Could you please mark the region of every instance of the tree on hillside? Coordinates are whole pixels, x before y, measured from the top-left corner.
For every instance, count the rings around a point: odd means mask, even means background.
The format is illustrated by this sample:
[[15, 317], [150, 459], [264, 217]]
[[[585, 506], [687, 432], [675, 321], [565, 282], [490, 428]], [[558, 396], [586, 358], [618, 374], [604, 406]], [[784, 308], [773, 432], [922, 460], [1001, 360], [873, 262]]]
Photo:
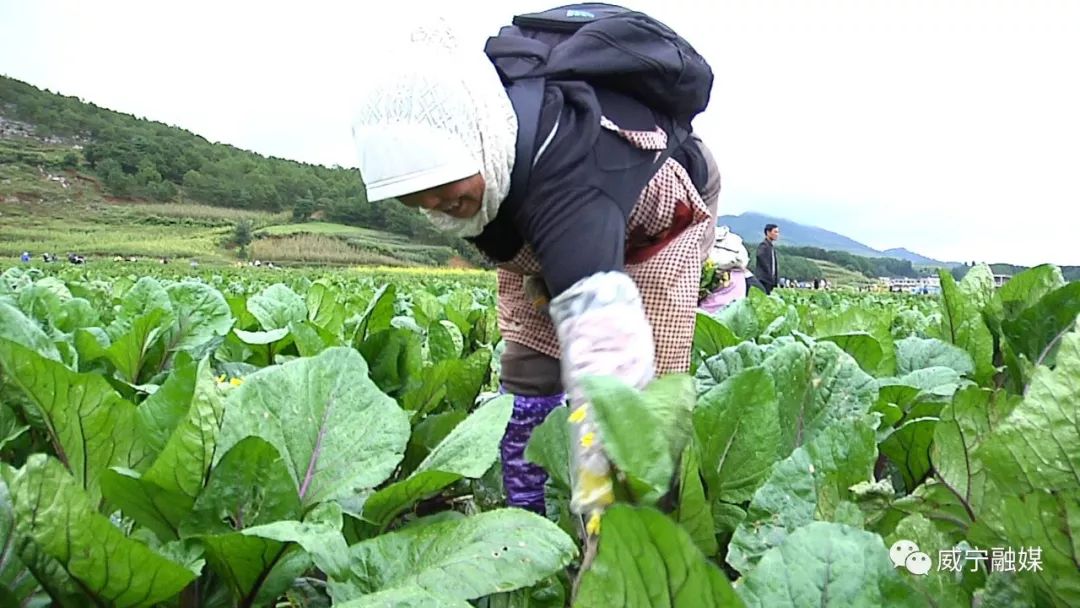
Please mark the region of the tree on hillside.
[[302, 198], [298, 200], [293, 208], [292, 216], [293, 222], [306, 222], [315, 211], [316, 209], [315, 202], [309, 198]]
[[98, 163], [97, 169], [102, 178], [104, 186], [109, 193], [115, 196], [122, 197], [130, 196], [135, 185], [135, 180], [129, 175], [125, 173], [120, 163], [116, 159], [108, 158]]
[[238, 247], [238, 256], [242, 259], [246, 259], [247, 255], [247, 248], [253, 240], [254, 227], [251, 219], [244, 219], [236, 223], [232, 237], [232, 243]]

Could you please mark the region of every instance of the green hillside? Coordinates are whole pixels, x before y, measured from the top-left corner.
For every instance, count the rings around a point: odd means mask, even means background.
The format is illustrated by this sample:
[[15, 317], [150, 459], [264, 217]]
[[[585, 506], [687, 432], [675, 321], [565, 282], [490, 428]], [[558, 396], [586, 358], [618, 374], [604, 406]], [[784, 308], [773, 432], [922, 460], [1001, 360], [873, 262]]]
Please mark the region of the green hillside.
[[292, 213], [213, 206], [189, 201], [156, 202], [151, 200], [125, 199], [109, 195], [96, 176], [80, 164], [67, 168], [62, 159], [71, 152], [70, 146], [43, 143], [33, 140], [0, 140], [0, 257], [16, 257], [26, 250], [37, 260], [46, 252], [63, 257], [70, 252], [94, 258], [113, 257], [188, 259], [202, 262], [231, 263], [239, 256], [234, 237], [239, 225], [247, 225], [254, 238], [248, 249], [249, 258], [292, 264], [444, 265], [459, 254], [449, 246], [418, 243], [409, 237], [380, 230], [323, 222], [295, 223]]
[[[4, 169], [0, 190], [5, 215], [22, 217], [15, 234], [6, 230], [0, 247], [8, 253], [21, 247], [123, 254], [136, 248], [145, 254], [227, 256], [221, 241], [234, 223], [246, 218], [258, 224], [298, 223], [313, 219], [369, 229], [362, 244], [330, 235], [301, 234], [285, 237], [303, 252], [313, 244], [334, 249], [333, 253], [309, 261], [361, 262], [442, 264], [457, 256], [482, 265], [482, 258], [467, 242], [439, 233], [425, 218], [399, 205], [373, 205], [368, 202], [357, 171], [319, 166], [264, 156], [223, 144], [212, 143], [186, 130], [97, 107], [74, 98], [51, 93], [10, 78], [0, 77], [0, 165]], [[146, 230], [130, 235], [115, 235], [117, 226], [149, 222], [144, 216], [156, 213], [141, 208], [151, 203], [196, 205], [196, 227], [181, 221], [186, 213], [174, 213], [160, 236]], [[86, 232], [82, 235], [51, 235], [47, 221], [59, 221], [70, 232]], [[142, 239], [156, 246], [149, 250], [131, 244]], [[255, 245], [270, 256], [282, 248]], [[407, 244], [412, 248], [399, 257], [397, 247]], [[42, 221], [26, 223], [40, 211]], [[76, 212], [72, 204], [91, 205]], [[218, 215], [204, 208], [220, 208]]]

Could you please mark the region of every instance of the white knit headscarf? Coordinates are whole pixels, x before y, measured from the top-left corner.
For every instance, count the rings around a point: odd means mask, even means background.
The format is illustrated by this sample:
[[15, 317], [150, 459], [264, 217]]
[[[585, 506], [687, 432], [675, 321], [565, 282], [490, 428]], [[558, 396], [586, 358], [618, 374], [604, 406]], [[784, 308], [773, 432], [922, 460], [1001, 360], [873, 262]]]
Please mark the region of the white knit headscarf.
[[385, 62], [378, 74], [364, 74], [365, 86], [354, 117], [352, 131], [359, 156], [360, 172], [372, 202], [419, 192], [480, 173], [486, 182], [481, 208], [473, 218], [459, 219], [437, 211], [425, 212], [439, 229], [460, 237], [477, 236], [496, 215], [499, 207], [509, 192], [517, 132], [517, 119], [494, 66], [480, 48], [463, 48], [444, 21], [414, 30], [408, 43], [385, 49]]

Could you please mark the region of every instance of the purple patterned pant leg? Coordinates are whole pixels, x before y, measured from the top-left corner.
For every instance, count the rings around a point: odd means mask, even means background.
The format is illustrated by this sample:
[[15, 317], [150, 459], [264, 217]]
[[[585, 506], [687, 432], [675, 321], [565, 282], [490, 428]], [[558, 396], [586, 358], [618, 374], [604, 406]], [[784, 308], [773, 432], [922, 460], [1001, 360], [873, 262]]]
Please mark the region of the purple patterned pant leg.
[[541, 515], [545, 514], [544, 487], [548, 476], [542, 468], [525, 460], [524, 452], [533, 430], [544, 421], [548, 414], [555, 408], [563, 404], [564, 394], [543, 396], [527, 396], [515, 395], [512, 415], [500, 445], [504, 486], [507, 494], [507, 505], [513, 507], [518, 507], [532, 511]]

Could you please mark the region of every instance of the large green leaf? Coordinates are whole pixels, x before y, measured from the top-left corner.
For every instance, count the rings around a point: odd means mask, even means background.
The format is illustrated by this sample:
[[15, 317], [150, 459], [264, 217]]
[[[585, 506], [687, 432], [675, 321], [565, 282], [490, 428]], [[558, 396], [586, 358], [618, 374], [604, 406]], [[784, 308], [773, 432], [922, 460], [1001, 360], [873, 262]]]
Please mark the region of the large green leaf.
[[880, 367], [885, 354], [879, 341], [866, 332], [854, 332], [819, 338], [822, 342], [826, 341], [835, 343], [858, 363], [861, 369], [870, 374], [876, 373]]
[[749, 607], [776, 608], [815, 606], [827, 607], [882, 606], [911, 608], [928, 606], [926, 600], [912, 589], [890, 562], [889, 553], [880, 536], [844, 525], [830, 522], [814, 522], [795, 530], [780, 546], [770, 549], [751, 572], [741, 582], [737, 592]]
[[406, 329], [391, 328], [375, 333], [367, 338], [358, 349], [366, 361], [372, 380], [380, 390], [390, 395], [406, 392], [422, 383], [421, 372], [423, 361], [421, 351], [421, 339], [416, 333]]
[[1013, 573], [994, 572], [987, 576], [985, 587], [976, 592], [973, 605], [977, 605], [981, 608], [1037, 608], [1033, 586], [1024, 574]]
[[[1019, 577], [1035, 585], [1038, 606], [1070, 607], [1080, 605], [1080, 540], [1080, 488], [1074, 487], [1069, 490], [1057, 493], [1049, 493], [1039, 490], [1018, 496], [1002, 489], [995, 493], [995, 500], [987, 500], [968, 536], [973, 545], [984, 548], [1000, 547], [1014, 549]], [[1039, 569], [1034, 569], [1033, 556], [1039, 563]], [[1031, 548], [1039, 551], [1037, 556], [1030, 553]]]
[[12, 306], [0, 301], [0, 339], [24, 346], [46, 358], [59, 361], [60, 357], [56, 347], [51, 340], [34, 321], [28, 318], [20, 311]]
[[[781, 438], [776, 394], [772, 377], [761, 367], [746, 369], [726, 380], [703, 396], [693, 414], [694, 430], [701, 457], [701, 468], [711, 499], [735, 503], [748, 500], [768, 474], [777, 457]], [[652, 427], [630, 420], [638, 438], [642, 437], [641, 429]]]
[[377, 290], [370, 301], [365, 311], [361, 316], [355, 339], [360, 342], [364, 342], [367, 337], [390, 328], [392, 319], [394, 315], [394, 305], [396, 297], [396, 289], [394, 285], [388, 283]]
[[1036, 304], [1042, 297], [1066, 285], [1061, 269], [1054, 265], [1044, 264], [1024, 271], [1013, 276], [996, 292], [995, 299], [1000, 310], [1001, 320], [1016, 318], [1026, 309]]
[[893, 533], [886, 538], [885, 542], [890, 548], [898, 541], [910, 541], [917, 547], [919, 552], [927, 554], [939, 569], [923, 576], [911, 576], [909, 580], [912, 586], [918, 590], [931, 606], [958, 607], [971, 607], [971, 595], [951, 571], [942, 571], [939, 557], [943, 551], [953, 551], [955, 546], [942, 531], [937, 528], [930, 519], [921, 514], [915, 514], [904, 518], [897, 526]]
[[7, 464], [2, 464], [3, 474], [0, 478], [0, 605], [21, 606], [32, 604], [34, 594], [39, 590], [39, 584], [17, 554], [18, 539], [14, 535], [14, 511], [6, 478], [14, 476], [14, 472]]
[[966, 506], [981, 502], [985, 475], [983, 463], [972, 454], [1015, 407], [1019, 399], [1003, 392], [972, 387], [956, 393], [951, 403], [942, 410], [940, 419], [935, 428], [931, 454], [932, 463], [939, 479], [957, 494]]
[[402, 472], [411, 474], [435, 447], [442, 441], [463, 421], [468, 417], [468, 412], [462, 411], [448, 411], [446, 412], [427, 416], [414, 425], [405, 456], [401, 468]]
[[740, 341], [726, 326], [702, 311], [697, 311], [693, 344], [694, 353], [702, 359], [706, 359], [726, 348], [738, 345]]
[[747, 340], [753, 341], [758, 338], [764, 327], [760, 322], [756, 313], [753, 302], [748, 298], [744, 298], [735, 301], [718, 312], [712, 317], [728, 330], [731, 335], [735, 337], [735, 343]]
[[190, 512], [203, 488], [214, 452], [218, 430], [223, 413], [224, 397], [218, 388], [207, 359], [199, 365], [185, 418], [177, 425], [149, 468], [141, 476], [124, 468], [107, 472], [103, 482], [104, 495], [136, 521], [150, 528], [164, 540], [178, 537], [181, 522]]
[[104, 516], [97, 513], [91, 500], [58, 461], [39, 454], [31, 456], [24, 467], [16, 473], [11, 490], [15, 500], [14, 511], [18, 532], [34, 540], [47, 555], [61, 563], [69, 574], [79, 580], [87, 593], [102, 601], [118, 606], [151, 606], [174, 596], [196, 577], [202, 564], [193, 564], [193, 568], [174, 562], [139, 542], [128, 538]]
[[[17, 471], [5, 463], [0, 463], [0, 490], [4, 494], [0, 504], [0, 540], [3, 544], [3, 549], [0, 553], [0, 601], [0, 605], [23, 606], [38, 608], [53, 606], [68, 608], [80, 608], [87, 604], [87, 597], [76, 580], [67, 572], [62, 564], [46, 554], [34, 540], [17, 532], [13, 500], [10, 490]], [[7, 596], [3, 593], [6, 586]], [[34, 592], [40, 586], [40, 592]]]
[[185, 281], [169, 285], [166, 290], [175, 314], [175, 322], [168, 332], [168, 342], [171, 350], [191, 351], [202, 347], [215, 338], [224, 337], [232, 328], [234, 321], [227, 302], [219, 291], [201, 282], [195, 281]]
[[248, 598], [258, 596], [268, 588], [288, 583], [309, 565], [303, 560], [289, 560], [287, 543], [243, 534], [246, 529], [282, 521], [298, 520], [302, 514], [300, 499], [284, 458], [273, 445], [258, 437], [249, 437], [232, 446], [212, 469], [208, 483], [197, 500], [192, 514], [181, 524], [180, 535], [185, 538], [196, 538], [205, 546], [210, 567], [224, 579], [236, 598]]
[[[412, 387], [405, 390], [400, 397], [400, 402], [403, 408], [410, 412], [413, 421], [423, 420], [445, 402], [448, 392], [448, 382], [455, 369], [460, 369], [461, 362], [456, 361], [443, 361], [422, 369], [420, 373], [421, 381]], [[464, 413], [465, 407], [458, 411]]]
[[554, 409], [541, 424], [534, 429], [531, 435], [524, 454], [527, 460], [542, 467], [548, 473], [551, 484], [568, 495], [571, 489], [570, 474], [570, 437], [568, 425], [569, 407], [561, 406]]
[[54, 326], [59, 330], [69, 334], [81, 328], [99, 327], [101, 323], [100, 315], [90, 302], [82, 298], [74, 298], [63, 302], [52, 321]]
[[291, 323], [287, 331], [293, 340], [301, 357], [309, 357], [317, 355], [329, 345], [319, 333], [319, 329], [308, 321]]
[[542, 517], [520, 509], [500, 509], [465, 518], [384, 534], [352, 546], [349, 551], [350, 573], [345, 580], [331, 580], [331, 591], [335, 601], [354, 599], [364, 595], [404, 588], [419, 588], [440, 596], [465, 600], [530, 586], [565, 567], [577, 552], [574, 542], [553, 523]]
[[126, 467], [138, 459], [140, 446], [134, 436], [135, 406], [120, 397], [101, 375], [76, 373], [63, 365], [13, 342], [0, 339], [0, 362], [17, 386], [21, 388], [44, 416], [51, 440], [58, 456], [93, 502], [100, 498], [100, 477], [111, 466]]
[[315, 325], [322, 328], [337, 337], [341, 337], [346, 317], [346, 307], [341, 305], [341, 295], [338, 289], [321, 278], [314, 282], [311, 287], [305, 292], [306, 306], [308, 313], [308, 320]]
[[194, 390], [186, 418], [178, 425], [151, 466], [142, 476], [144, 480], [179, 496], [184, 496], [192, 505], [202, 489], [215, 451], [217, 433], [224, 413], [224, 395], [218, 387], [208, 360], [204, 359], [198, 366]]
[[117, 336], [105, 350], [105, 355], [114, 366], [122, 379], [131, 384], [138, 384], [151, 357], [151, 351], [165, 330], [172, 321], [171, 311], [160, 308], [154, 308], [145, 314], [131, 320], [127, 331]]
[[479, 348], [463, 359], [443, 362], [450, 367], [447, 381], [447, 388], [446, 399], [454, 409], [470, 409], [484, 387], [484, 382], [490, 370], [492, 351], [488, 348]]
[[498, 455], [498, 447], [513, 410], [513, 396], [506, 395], [497, 398], [479, 407], [450, 433], [443, 441], [439, 443], [419, 466], [416, 473], [435, 470], [456, 472], [466, 477], [478, 477], [491, 467]]
[[882, 358], [877, 368], [877, 372], [882, 375], [893, 375], [895, 368], [895, 352], [891, 329], [893, 318], [891, 312], [860, 307], [852, 307], [840, 312], [824, 309], [818, 309], [813, 320], [813, 336], [818, 337], [846, 335], [857, 333], [866, 333], [873, 337], [880, 345], [882, 352]]
[[993, 338], [983, 319], [979, 306], [965, 295], [947, 270], [939, 270], [942, 289], [942, 321], [940, 331], [942, 339], [965, 350], [972, 358], [975, 369], [974, 379], [980, 384], [986, 385], [994, 374], [993, 357]]
[[443, 305], [436, 296], [429, 292], [424, 290], [418, 290], [410, 294], [412, 316], [420, 327], [426, 329], [434, 322], [438, 321], [443, 311]]
[[463, 337], [458, 327], [449, 321], [440, 321], [430, 325], [427, 336], [430, 360], [434, 362], [450, 359], [456, 359], [461, 357], [464, 344]]
[[471, 608], [471, 604], [463, 600], [444, 596], [437, 593], [415, 586], [404, 586], [385, 591], [363, 596], [355, 600], [344, 602], [334, 602], [335, 608], [385, 608], [389, 606], [396, 608]]
[[681, 459], [678, 507], [674, 517], [690, 536], [696, 546], [707, 556], [714, 556], [719, 550], [712, 510], [706, 495], [701, 476], [698, 456], [694, 446], [687, 446]]
[[950, 368], [962, 375], [969, 375], [974, 373], [974, 366], [970, 354], [956, 346], [937, 339], [927, 339], [915, 337], [910, 337], [896, 342], [897, 375], [902, 376], [925, 368], [940, 367]]
[[911, 372], [899, 378], [883, 378], [878, 381], [879, 388], [883, 390], [887, 387], [894, 386], [905, 386], [917, 389], [916, 398], [912, 399], [911, 404], [920, 400], [931, 400], [946, 401], [951, 398], [956, 391], [966, 386], [972, 385], [970, 381], [965, 381], [956, 370], [948, 367], [928, 367]]
[[804, 444], [826, 428], [835, 424], [846, 424], [865, 415], [877, 399], [877, 390], [873, 378], [862, 370], [853, 358], [832, 342], [818, 342], [809, 348], [797, 343], [785, 344], [771, 353], [763, 365], [773, 378], [777, 393], [781, 440], [778, 446], [777, 457], [786, 457], [796, 447]]
[[994, 274], [989, 265], [979, 264], [967, 272], [959, 284], [959, 293], [971, 303], [978, 312], [982, 313], [991, 309], [995, 289]]
[[184, 538], [240, 531], [248, 527], [280, 521], [299, 519], [302, 513], [300, 499], [289, 473], [287, 462], [273, 445], [258, 437], [247, 437], [227, 450], [212, 469], [208, 482], [196, 501], [192, 515], [182, 523], [181, 533]]
[[1014, 319], [1005, 320], [1002, 325], [1004, 335], [1014, 353], [1037, 365], [1043, 364], [1054, 365], [1055, 353], [1064, 334], [1072, 330], [1080, 316], [1080, 282], [1073, 282], [1042, 297], [1037, 303], [1025, 310]]
[[256, 372], [229, 396], [219, 441], [219, 453], [226, 451], [245, 437], [256, 436], [266, 439], [285, 457], [292, 478], [305, 505], [352, 495], [363, 489], [375, 487], [389, 477], [402, 458], [409, 435], [408, 416], [395, 402], [380, 391], [369, 378], [365, 360], [352, 348], [339, 347], [326, 350], [316, 357], [295, 360]]
[[574, 606], [584, 608], [599, 606], [646, 606], [658, 608], [728, 608], [742, 605], [723, 573], [705, 557], [692, 541], [688, 533], [658, 511], [647, 508], [637, 508], [619, 504], [612, 507], [603, 514], [597, 555], [592, 564], [581, 576]]
[[122, 510], [124, 516], [153, 532], [163, 543], [179, 538], [179, 524], [191, 514], [192, 502], [186, 497], [164, 489], [155, 484], [146, 482], [137, 471], [122, 467], [113, 467], [103, 474], [101, 480], [101, 491], [110, 504]]
[[290, 323], [307, 320], [308, 312], [305, 300], [284, 284], [279, 283], [270, 286], [258, 293], [250, 297], [247, 301], [247, 309], [259, 323], [264, 331], [287, 328]]
[[[199, 362], [188, 361], [177, 364], [160, 387], [138, 406], [135, 417], [136, 433], [144, 447], [145, 463], [148, 467], [161, 452], [177, 427], [188, 414], [195, 391]], [[132, 463], [134, 468], [139, 469], [141, 463]]]
[[167, 325], [172, 321], [174, 315], [168, 293], [161, 283], [152, 277], [141, 277], [133, 287], [124, 294], [121, 305], [113, 321], [106, 330], [111, 340], [115, 342], [120, 337], [131, 332], [135, 321], [148, 316], [157, 311], [162, 324]]
[[815, 520], [831, 521], [835, 518], [842, 502], [855, 499], [849, 489], [856, 484], [870, 480], [876, 456], [874, 431], [860, 421], [847, 427], [835, 426], [827, 429], [805, 445], [796, 449], [788, 458], [777, 464], [768, 480], [754, 494], [745, 520], [736, 529], [728, 549], [727, 562], [743, 574], [752, 571], [753, 564], [769, 550], [782, 544], [789, 534]]
[[51, 327], [53, 319], [58, 316], [64, 303], [71, 299], [71, 294], [62, 282], [52, 277], [47, 277], [39, 280], [18, 294], [17, 303], [18, 308], [42, 327]]
[[1036, 371], [1024, 399], [974, 453], [992, 475], [1012, 494], [1024, 494], [1038, 489], [1049, 491], [1067, 491], [1080, 487], [1080, 331], [1075, 331], [1063, 337], [1055, 370], [1040, 366]]
[[400, 513], [417, 502], [436, 494], [454, 482], [464, 477], [479, 478], [495, 463], [499, 453], [499, 444], [511, 415], [513, 407], [513, 397], [505, 396], [496, 399], [479, 408], [439, 443], [408, 478], [390, 485], [373, 494], [364, 505], [364, 518], [380, 526], [384, 526]]
[[[925, 479], [931, 469], [931, 446], [938, 421], [937, 416], [920, 416], [916, 415], [905, 421], [881, 443], [880, 449], [900, 470], [906, 487], [909, 492]], [[935, 411], [941, 408], [936, 404], [919, 404], [925, 407], [932, 407]]]
[[[614, 378], [587, 377], [583, 385], [604, 443], [604, 451], [620, 471], [632, 480], [643, 482], [648, 490], [647, 500], [655, 500], [667, 492], [675, 472], [675, 460], [682, 447], [673, 448], [673, 434], [664, 430], [673, 427], [681, 428], [686, 435], [678, 440], [684, 444], [691, 430], [687, 424], [693, 402], [693, 390], [681, 395], [680, 403], [667, 403], [644, 391], [638, 391]], [[654, 432], [642, 433], [641, 428], [649, 428]]]
[[748, 368], [761, 365], [766, 356], [764, 348], [752, 342], [743, 342], [735, 346], [725, 348], [709, 355], [698, 368], [695, 375], [697, 393], [699, 397], [732, 376]]
[[279, 521], [250, 527], [243, 530], [244, 536], [257, 537], [287, 543], [294, 543], [300, 546], [312, 557], [314, 562], [326, 575], [336, 578], [346, 576], [348, 567], [348, 547], [341, 531], [343, 515], [340, 506], [333, 502], [320, 504], [305, 516], [304, 521]]

